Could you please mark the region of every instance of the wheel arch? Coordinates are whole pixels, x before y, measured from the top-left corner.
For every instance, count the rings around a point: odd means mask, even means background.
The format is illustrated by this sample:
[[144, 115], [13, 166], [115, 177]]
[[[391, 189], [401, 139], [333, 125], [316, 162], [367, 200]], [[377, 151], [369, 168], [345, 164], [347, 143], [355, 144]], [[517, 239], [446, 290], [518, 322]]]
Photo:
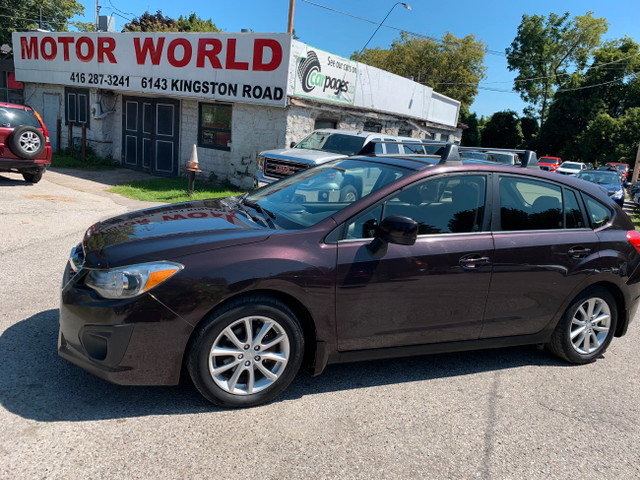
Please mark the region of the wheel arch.
[[304, 354], [302, 363], [302, 367], [309, 370], [313, 367], [315, 361], [317, 333], [315, 323], [308, 309], [296, 298], [286, 293], [277, 290], [265, 289], [261, 289], [242, 292], [227, 298], [215, 306], [205, 314], [195, 326], [187, 342], [185, 350], [183, 354], [183, 368], [187, 358], [187, 353], [191, 347], [192, 343], [198, 332], [203, 321], [210, 316], [216, 316], [220, 312], [224, 311], [229, 305], [253, 297], [260, 296], [274, 299], [284, 304], [292, 311], [302, 328], [304, 336]]
[[626, 333], [629, 321], [629, 317], [625, 299], [621, 289], [614, 283], [606, 281], [601, 281], [590, 285], [590, 287], [599, 286], [609, 291], [616, 301], [617, 319], [617, 325], [614, 334], [615, 337], [621, 337]]

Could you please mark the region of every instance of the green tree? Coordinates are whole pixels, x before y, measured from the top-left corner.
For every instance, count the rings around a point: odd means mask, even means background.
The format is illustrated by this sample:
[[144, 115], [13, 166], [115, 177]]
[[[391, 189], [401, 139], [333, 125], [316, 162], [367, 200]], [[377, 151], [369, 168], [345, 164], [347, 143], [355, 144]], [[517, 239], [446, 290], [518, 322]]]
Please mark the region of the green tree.
[[597, 114], [584, 131], [581, 132], [577, 139], [576, 155], [584, 161], [600, 164], [608, 162], [617, 162], [628, 163], [634, 168], [637, 149], [640, 142], [640, 107], [629, 108], [620, 118], [614, 118], [604, 112]]
[[536, 119], [528, 116], [523, 116], [525, 117], [521, 117], [519, 121], [523, 137], [523, 146], [526, 148], [534, 148], [533, 144], [538, 133], [539, 127]]
[[476, 39], [474, 35], [469, 35], [463, 38], [457, 38], [450, 33], [445, 34], [440, 41], [419, 37], [402, 32], [400, 38], [393, 41], [389, 49], [375, 48], [353, 53], [351, 59], [406, 77], [411, 77], [416, 81], [433, 87], [437, 92], [460, 101], [463, 107], [469, 107], [478, 91], [476, 86], [483, 78], [486, 69], [483, 65], [485, 50], [484, 43]]
[[629, 108], [640, 107], [640, 81], [635, 74], [640, 68], [640, 45], [627, 38], [607, 42], [594, 52], [592, 61], [585, 73], [573, 73], [563, 87], [557, 91], [550, 106], [547, 119], [542, 127], [538, 140], [538, 144], [541, 152], [560, 156], [567, 159], [580, 159], [576, 153], [580, 148], [582, 142], [578, 138], [588, 127], [591, 121], [602, 112], [614, 119], [624, 115]]
[[476, 113], [470, 113], [468, 108], [464, 107], [460, 111], [460, 122], [466, 125], [467, 127], [462, 133], [461, 145], [466, 146], [480, 146], [480, 138], [481, 140], [479, 122]]
[[523, 141], [523, 135], [521, 130], [520, 121], [515, 111], [508, 110], [494, 113], [487, 122], [482, 131], [481, 144], [483, 147], [506, 148], [516, 148], [520, 147]]
[[568, 78], [568, 69], [573, 68], [581, 71], [586, 65], [593, 50], [600, 45], [601, 37], [608, 29], [608, 22], [603, 18], [594, 18], [591, 12], [570, 19], [568, 12], [562, 15], [551, 13], [547, 17], [538, 15], [523, 15], [515, 39], [506, 51], [509, 70], [519, 72], [514, 81], [514, 89], [520, 93], [522, 99], [531, 105], [526, 112], [538, 116], [541, 125], [545, 123], [549, 103], [553, 97], [556, 87], [564, 85]]
[[204, 20], [199, 17], [194, 13], [192, 13], [187, 17], [180, 16], [177, 21], [179, 31], [184, 32], [218, 32], [220, 31], [212, 21], [211, 19]]
[[0, 45], [5, 44], [11, 45], [11, 32], [22, 32], [39, 27], [39, 9], [43, 10], [41, 29], [52, 31], [68, 31], [70, 26], [74, 27], [76, 23], [69, 21], [73, 16], [84, 14], [84, 6], [76, 0], [3, 0], [0, 4]]
[[177, 20], [164, 16], [159, 9], [155, 14], [151, 14], [147, 11], [142, 15], [133, 19], [132, 21], [124, 25], [123, 32], [216, 32], [220, 31], [212, 21], [211, 19], [203, 20], [194, 13], [191, 14], [187, 17], [180, 16]]

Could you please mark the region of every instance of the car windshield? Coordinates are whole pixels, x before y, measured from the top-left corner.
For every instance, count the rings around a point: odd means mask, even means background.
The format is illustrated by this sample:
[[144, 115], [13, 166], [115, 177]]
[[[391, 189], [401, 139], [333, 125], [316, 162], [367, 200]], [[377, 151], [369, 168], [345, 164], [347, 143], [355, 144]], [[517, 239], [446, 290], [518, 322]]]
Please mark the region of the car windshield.
[[260, 211], [267, 212], [279, 227], [287, 229], [299, 229], [311, 226], [346, 208], [356, 201], [370, 194], [412, 172], [413, 171], [397, 166], [356, 159], [347, 159], [330, 162], [283, 179], [260, 189], [241, 198], [242, 204], [251, 206], [257, 204]]
[[576, 177], [593, 183], [600, 184], [620, 184], [620, 179], [618, 175], [614, 172], [602, 171], [590, 171], [586, 172], [580, 172]]
[[560, 160], [556, 158], [545, 157], [541, 157], [539, 160], [539, 163], [555, 164], [559, 164], [560, 162]]
[[324, 151], [350, 156], [355, 155], [361, 151], [366, 139], [365, 137], [328, 132], [320, 132], [314, 132], [305, 138], [295, 146], [295, 148]]
[[25, 125], [33, 127], [40, 128], [40, 124], [37, 119], [32, 110], [23, 108], [7, 107], [0, 107], [0, 127], [6, 127], [11, 128]]
[[565, 162], [561, 165], [561, 168], [566, 169], [577, 169], [577, 170], [581, 169], [581, 163]]

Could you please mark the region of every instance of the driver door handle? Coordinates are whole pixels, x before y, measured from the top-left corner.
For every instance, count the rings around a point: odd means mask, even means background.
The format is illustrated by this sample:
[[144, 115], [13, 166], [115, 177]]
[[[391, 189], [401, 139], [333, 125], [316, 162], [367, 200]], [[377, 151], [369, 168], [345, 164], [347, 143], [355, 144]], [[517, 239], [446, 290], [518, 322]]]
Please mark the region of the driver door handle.
[[477, 269], [482, 266], [488, 264], [490, 261], [490, 257], [474, 255], [472, 256], [464, 257], [460, 258], [459, 263], [464, 269], [473, 270]]

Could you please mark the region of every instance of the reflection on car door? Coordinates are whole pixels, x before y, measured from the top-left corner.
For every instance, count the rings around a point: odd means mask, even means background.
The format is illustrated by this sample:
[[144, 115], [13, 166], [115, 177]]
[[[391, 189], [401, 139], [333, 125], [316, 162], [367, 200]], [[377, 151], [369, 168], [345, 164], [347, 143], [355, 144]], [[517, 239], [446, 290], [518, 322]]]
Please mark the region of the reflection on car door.
[[[492, 237], [485, 227], [484, 209], [487, 183], [483, 175], [462, 175], [427, 181], [402, 191], [347, 224], [346, 239], [339, 241], [336, 290], [336, 317], [339, 350], [345, 351], [472, 339], [479, 337], [491, 277]], [[372, 239], [364, 238], [372, 229], [372, 222], [389, 215], [404, 215], [419, 221], [420, 233], [414, 246], [389, 245], [386, 255], [379, 259], [372, 258], [366, 247]]]
[[481, 338], [534, 334], [546, 327], [564, 302], [580, 285], [591, 272], [598, 268], [598, 237], [587, 225], [583, 210], [574, 191], [548, 182], [504, 176], [499, 179], [500, 207], [496, 219], [494, 232], [495, 250], [493, 261], [493, 275]]

